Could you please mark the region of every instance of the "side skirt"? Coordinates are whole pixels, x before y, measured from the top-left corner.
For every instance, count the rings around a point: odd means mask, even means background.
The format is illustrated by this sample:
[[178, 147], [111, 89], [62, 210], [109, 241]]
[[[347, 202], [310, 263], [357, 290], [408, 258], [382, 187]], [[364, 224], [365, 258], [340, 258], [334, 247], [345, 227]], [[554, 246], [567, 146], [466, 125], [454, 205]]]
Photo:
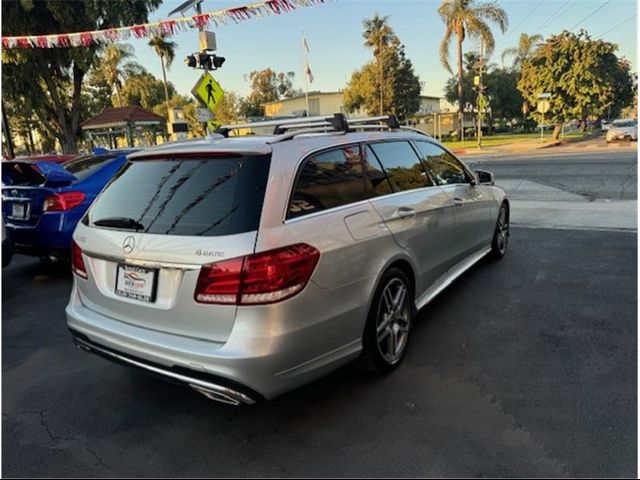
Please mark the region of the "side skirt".
[[416, 300], [416, 306], [419, 311], [430, 302], [456, 279], [488, 254], [491, 250], [491, 246], [487, 246], [481, 250], [467, 257], [453, 267], [443, 275], [423, 294]]

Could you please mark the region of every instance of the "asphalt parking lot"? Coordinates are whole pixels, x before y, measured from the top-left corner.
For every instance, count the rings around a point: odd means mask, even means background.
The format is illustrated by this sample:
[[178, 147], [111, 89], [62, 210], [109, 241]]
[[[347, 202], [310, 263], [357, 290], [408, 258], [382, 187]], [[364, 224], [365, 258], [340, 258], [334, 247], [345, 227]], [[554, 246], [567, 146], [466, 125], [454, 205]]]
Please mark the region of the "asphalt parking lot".
[[405, 363], [394, 373], [381, 379], [349, 366], [321, 380], [266, 404], [237, 409], [214, 403], [192, 392], [75, 350], [66, 329], [63, 311], [71, 284], [71, 275], [62, 270], [42, 268], [37, 261], [19, 257], [3, 271], [2, 392], [3, 405], [2, 454], [4, 477], [29, 476], [446, 476], [481, 477], [544, 476], [635, 477], [637, 446], [637, 327], [636, 232], [513, 228], [509, 254], [500, 262], [483, 261], [456, 282], [420, 314]]

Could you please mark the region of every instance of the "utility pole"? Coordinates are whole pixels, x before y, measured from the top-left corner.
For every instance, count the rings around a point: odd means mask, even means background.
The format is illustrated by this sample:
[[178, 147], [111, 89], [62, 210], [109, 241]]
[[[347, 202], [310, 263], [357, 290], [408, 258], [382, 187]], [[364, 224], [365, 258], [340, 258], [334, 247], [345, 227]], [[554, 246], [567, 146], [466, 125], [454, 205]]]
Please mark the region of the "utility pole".
[[478, 148], [482, 148], [482, 128], [484, 112], [486, 105], [486, 99], [484, 95], [483, 74], [485, 65], [484, 52], [484, 42], [481, 38], [480, 45], [480, 58], [475, 67], [478, 73], [478, 75], [474, 78], [474, 82], [477, 89], [477, 108], [478, 112], [477, 119], [478, 124], [477, 127], [477, 144]]
[[380, 64], [380, 116], [384, 115], [383, 106], [383, 81], [384, 77], [383, 73], [383, 69], [382, 46], [382, 35], [379, 40], [379, 56], [378, 60]]

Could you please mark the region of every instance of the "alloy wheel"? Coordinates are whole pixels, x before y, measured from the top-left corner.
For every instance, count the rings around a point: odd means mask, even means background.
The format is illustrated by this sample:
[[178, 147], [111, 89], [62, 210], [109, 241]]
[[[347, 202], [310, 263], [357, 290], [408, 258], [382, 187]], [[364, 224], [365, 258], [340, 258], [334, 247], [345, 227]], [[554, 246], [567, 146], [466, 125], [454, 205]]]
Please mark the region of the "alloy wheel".
[[377, 343], [380, 354], [389, 365], [393, 365], [401, 359], [408, 342], [408, 338], [411, 321], [410, 296], [407, 285], [397, 277], [390, 280], [384, 289], [379, 302], [376, 327]]
[[499, 252], [502, 256], [506, 251], [508, 242], [509, 232], [509, 226], [505, 207], [501, 207], [496, 229], [496, 245]]

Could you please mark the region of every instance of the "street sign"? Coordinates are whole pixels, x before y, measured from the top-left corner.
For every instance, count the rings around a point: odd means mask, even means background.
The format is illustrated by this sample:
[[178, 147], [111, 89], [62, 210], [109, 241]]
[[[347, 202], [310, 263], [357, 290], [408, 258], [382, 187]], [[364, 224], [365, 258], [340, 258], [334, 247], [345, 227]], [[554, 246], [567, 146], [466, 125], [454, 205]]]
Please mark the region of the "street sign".
[[214, 119], [214, 115], [212, 111], [211, 111], [207, 108], [196, 108], [196, 118], [198, 122], [202, 123], [207, 122]]
[[484, 111], [487, 105], [486, 97], [481, 93], [478, 95], [477, 102], [479, 111]]
[[550, 109], [550, 104], [549, 100], [544, 99], [546, 100], [542, 100], [538, 101], [537, 107], [537, 111], [542, 114], [543, 114], [547, 113]]
[[215, 132], [222, 124], [219, 122], [215, 120], [212, 120], [207, 122], [207, 129], [211, 132]]
[[214, 78], [209, 72], [205, 72], [198, 81], [192, 90], [192, 94], [201, 102], [203, 106], [207, 107], [210, 111], [215, 113], [215, 111], [219, 102], [224, 95], [224, 92], [220, 86]]

